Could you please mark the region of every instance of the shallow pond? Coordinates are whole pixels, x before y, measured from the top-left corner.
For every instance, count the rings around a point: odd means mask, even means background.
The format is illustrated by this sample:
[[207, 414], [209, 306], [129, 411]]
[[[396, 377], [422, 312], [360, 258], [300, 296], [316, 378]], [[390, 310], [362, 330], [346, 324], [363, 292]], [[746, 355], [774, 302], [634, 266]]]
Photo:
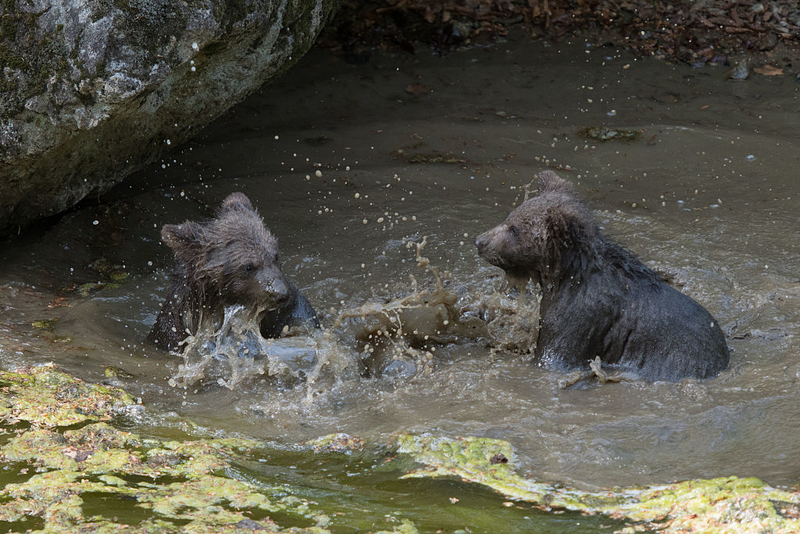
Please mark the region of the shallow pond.
[[[800, 398], [800, 179], [800, 86], [792, 76], [726, 80], [726, 67], [693, 68], [633, 57], [614, 48], [591, 46], [579, 39], [554, 45], [515, 39], [491, 47], [438, 56], [376, 53], [365, 64], [351, 65], [335, 52], [315, 49], [280, 80], [241, 103], [184, 147], [132, 177], [123, 186], [4, 246], [0, 255], [0, 352], [4, 366], [50, 361], [88, 380], [104, 380], [107, 365], [125, 370], [113, 378], [158, 413], [176, 413], [206, 427], [289, 444], [334, 432], [347, 432], [380, 442], [398, 431], [502, 438], [513, 443], [527, 476], [590, 489], [724, 475], [757, 476], [774, 485], [795, 485], [800, 478], [800, 420], [796, 417]], [[714, 380], [677, 383], [584, 383], [564, 389], [564, 376], [539, 367], [524, 353], [491, 349], [484, 340], [463, 338], [425, 348], [434, 355], [429, 367], [413, 378], [366, 378], [330, 364], [327, 376], [291, 387], [263, 379], [246, 381], [234, 390], [216, 386], [181, 388], [168, 385], [183, 360], [142, 344], [166, 293], [171, 254], [158, 235], [162, 224], [206, 218], [232, 190], [248, 194], [279, 241], [285, 270], [320, 312], [322, 322], [343, 352], [349, 351], [347, 329], [332, 328], [346, 311], [411, 294], [413, 275], [421, 289], [435, 286], [434, 275], [417, 265], [413, 244], [428, 238], [423, 253], [446, 277], [446, 286], [464, 310], [501, 295], [502, 272], [477, 258], [474, 236], [503, 220], [537, 173], [549, 167], [571, 181], [591, 203], [607, 232], [701, 303], [721, 322], [732, 351], [732, 367]], [[419, 492], [424, 503], [450, 491], [446, 482], [434, 482]], [[637, 133], [633, 139], [600, 140], [599, 126]], [[475, 489], [474, 499], [492, 501], [492, 493]], [[400, 492], [418, 492], [406, 482]]]

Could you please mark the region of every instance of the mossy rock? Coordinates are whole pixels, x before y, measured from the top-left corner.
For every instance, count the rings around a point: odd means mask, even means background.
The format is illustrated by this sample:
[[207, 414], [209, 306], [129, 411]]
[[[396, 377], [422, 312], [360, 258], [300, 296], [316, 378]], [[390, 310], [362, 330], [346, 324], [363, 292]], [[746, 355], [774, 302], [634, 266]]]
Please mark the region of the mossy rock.
[[[118, 388], [88, 384], [57, 370], [53, 365], [0, 372], [0, 404], [5, 433], [0, 445], [6, 483], [0, 491], [0, 520], [17, 528], [53, 532], [241, 532], [260, 530], [265, 532], [324, 533], [334, 526], [338, 509], [303, 498], [303, 491], [276, 478], [254, 479], [240, 474], [241, 466], [268, 460], [275, 451], [263, 442], [240, 438], [166, 439], [146, 436], [114, 427], [116, 417], [135, 405], [135, 399]], [[368, 457], [406, 460], [395, 462], [377, 461], [376, 466], [392, 465], [401, 478], [451, 477], [492, 488], [505, 499], [530, 503], [542, 510], [567, 510], [589, 515], [601, 514], [627, 523], [623, 531], [658, 530], [665, 532], [800, 532], [800, 493], [775, 489], [755, 478], [726, 477], [636, 488], [615, 488], [595, 493], [525, 478], [518, 474], [514, 449], [507, 441], [473, 437], [453, 438], [428, 435], [397, 435], [388, 447], [368, 443], [356, 436], [338, 433], [311, 440], [297, 448], [298, 454], [342, 455], [358, 462]], [[393, 532], [415, 534], [418, 528], [408, 519], [398, 518]], [[361, 524], [358, 514], [348, 519]], [[115, 513], [105, 511], [110, 502]], [[413, 463], [421, 467], [405, 471]]]
[[85, 198], [106, 191], [129, 174], [193, 135], [266, 82], [278, 76], [304, 55], [338, 6], [340, 0], [255, 0], [250, 2], [193, 0], [178, 3], [165, 0], [138, 0], [133, 2], [90, 0], [68, 0], [53, 8], [35, 12], [27, 3], [4, 1], [0, 9], [0, 74], [0, 205], [0, 233], [8, 233], [34, 220], [63, 211]]
[[[427, 467], [408, 473], [405, 477], [456, 477], [462, 480], [486, 485], [508, 498], [532, 503], [545, 509], [563, 509], [589, 514], [601, 514], [631, 522], [631, 533], [644, 526], [668, 533], [691, 532], [695, 533], [800, 532], [800, 493], [775, 489], [755, 478], [724, 477], [707, 480], [694, 480], [660, 486], [637, 488], [616, 488], [601, 492], [585, 492], [558, 485], [543, 483], [521, 477], [516, 471], [513, 449], [506, 441], [486, 438], [445, 438], [428, 435], [401, 435], [396, 438], [398, 451], [409, 455]], [[500, 457], [509, 461], [498, 461]]]
[[67, 374], [57, 371], [52, 364], [24, 369], [16, 372], [0, 371], [0, 420], [10, 424], [24, 422], [43, 427], [67, 426], [90, 421], [106, 421], [136, 405], [137, 401], [131, 395], [116, 387], [88, 384]]

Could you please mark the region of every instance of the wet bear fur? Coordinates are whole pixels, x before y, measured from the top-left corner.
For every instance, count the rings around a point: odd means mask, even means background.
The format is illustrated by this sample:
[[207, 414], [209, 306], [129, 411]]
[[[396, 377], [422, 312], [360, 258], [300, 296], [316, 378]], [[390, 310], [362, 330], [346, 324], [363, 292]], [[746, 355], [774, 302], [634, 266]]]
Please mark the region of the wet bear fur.
[[163, 225], [161, 232], [162, 239], [174, 252], [176, 261], [168, 295], [147, 338], [149, 342], [168, 350], [177, 350], [181, 341], [197, 331], [202, 316], [221, 317], [226, 306], [239, 303], [259, 312], [260, 332], [265, 338], [278, 337], [285, 326], [304, 324], [318, 326], [317, 316], [307, 300], [286, 277], [281, 271], [277, 240], [267, 228], [247, 197], [241, 193], [233, 193], [224, 200], [214, 219], [202, 222], [187, 221], [180, 225]]
[[652, 381], [676, 381], [685, 377], [710, 378], [728, 367], [729, 353], [724, 336], [716, 320], [698, 303], [670, 286], [632, 254], [603, 235], [588, 206], [576, 194], [571, 184], [549, 170], [539, 176], [539, 195], [526, 201], [512, 212], [502, 224], [480, 235], [476, 241], [479, 255], [490, 263], [503, 269], [510, 278], [531, 279], [541, 286], [540, 328], [535, 355], [544, 365], [559, 370], [589, 369], [589, 362], [599, 356], [604, 367], [633, 372], [641, 378]]

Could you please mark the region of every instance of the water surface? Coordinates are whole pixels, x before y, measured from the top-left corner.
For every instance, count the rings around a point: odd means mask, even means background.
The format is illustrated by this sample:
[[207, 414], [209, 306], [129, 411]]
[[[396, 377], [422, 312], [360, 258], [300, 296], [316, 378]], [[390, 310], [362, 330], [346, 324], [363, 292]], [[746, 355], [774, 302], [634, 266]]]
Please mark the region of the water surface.
[[[0, 353], [4, 366], [51, 361], [89, 380], [103, 380], [105, 366], [120, 367], [134, 376], [119, 381], [155, 412], [176, 413], [207, 427], [290, 444], [332, 432], [350, 432], [381, 443], [396, 431], [485, 436], [511, 441], [528, 476], [589, 488], [730, 475], [757, 476], [774, 485], [796, 485], [800, 471], [799, 437], [800, 229], [800, 86], [793, 78], [756, 76], [741, 82], [726, 79], [725, 67], [694, 68], [634, 57], [610, 47], [593, 47], [578, 39], [554, 45], [513, 39], [490, 48], [458, 52], [445, 56], [374, 53], [367, 64], [351, 65], [335, 52], [315, 49], [285, 76], [232, 109], [193, 141], [104, 196], [70, 212], [54, 224], [5, 244], [0, 255]], [[432, 274], [416, 265], [413, 245], [428, 237], [424, 253], [447, 277], [446, 287], [465, 309], [497, 294], [503, 274], [477, 257], [474, 236], [502, 221], [524, 196], [523, 186], [548, 167], [571, 181], [591, 203], [607, 232], [665, 274], [719, 319], [732, 350], [732, 367], [713, 381], [590, 383], [563, 389], [563, 375], [541, 368], [521, 351], [495, 350], [481, 339], [438, 345], [428, 370], [408, 379], [368, 378], [349, 372], [293, 387], [258, 379], [232, 390], [222, 387], [179, 388], [168, 385], [182, 360], [142, 344], [165, 295], [172, 256], [158, 236], [161, 225], [208, 217], [230, 191], [245, 191], [279, 240], [285, 271], [305, 293], [344, 352], [351, 349], [345, 330], [330, 330], [344, 311], [409, 295], [412, 275], [422, 289], [434, 286]], [[107, 264], [129, 274], [119, 287], [96, 290], [81, 298], [71, 287], [109, 280]], [[582, 136], [594, 125], [638, 132], [632, 141], [604, 141]]]

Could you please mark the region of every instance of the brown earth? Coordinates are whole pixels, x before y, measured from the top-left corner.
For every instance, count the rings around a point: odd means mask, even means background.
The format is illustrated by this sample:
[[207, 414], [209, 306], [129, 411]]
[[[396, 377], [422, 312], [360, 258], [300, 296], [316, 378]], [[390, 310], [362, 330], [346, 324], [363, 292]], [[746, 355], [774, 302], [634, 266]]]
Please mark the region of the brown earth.
[[522, 29], [534, 38], [544, 38], [556, 41], [579, 33], [595, 44], [608, 44], [633, 49], [636, 53], [699, 66], [708, 63], [734, 63], [743, 56], [752, 57], [755, 65], [770, 66], [763, 74], [796, 74], [800, 68], [800, 3], [795, 1], [771, 2], [720, 0], [685, 2], [664, 2], [648, 0], [460, 0], [345, 0], [338, 14], [319, 39], [318, 45], [341, 49], [349, 61], [356, 63], [367, 61], [373, 48], [404, 50], [411, 53], [429, 47], [436, 53], [443, 54], [462, 46], [489, 46], [514, 28]]

